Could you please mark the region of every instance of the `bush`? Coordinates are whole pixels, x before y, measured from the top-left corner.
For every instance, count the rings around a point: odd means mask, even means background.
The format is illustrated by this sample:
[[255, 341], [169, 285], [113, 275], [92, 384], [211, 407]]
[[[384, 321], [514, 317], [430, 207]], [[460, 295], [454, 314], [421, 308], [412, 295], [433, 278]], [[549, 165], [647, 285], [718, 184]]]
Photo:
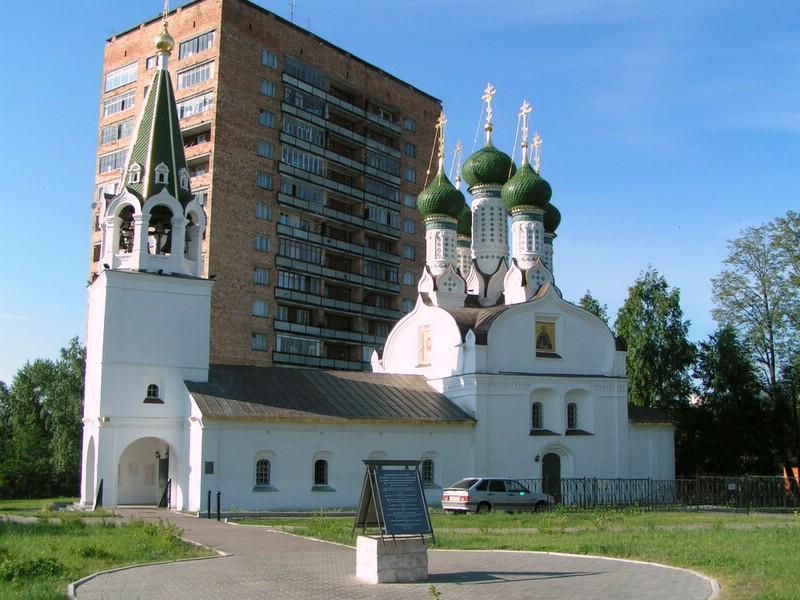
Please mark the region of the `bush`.
[[57, 560], [50, 558], [35, 558], [31, 559], [8, 559], [0, 564], [0, 578], [7, 581], [32, 580], [47, 578], [60, 575], [64, 569], [63, 565]]

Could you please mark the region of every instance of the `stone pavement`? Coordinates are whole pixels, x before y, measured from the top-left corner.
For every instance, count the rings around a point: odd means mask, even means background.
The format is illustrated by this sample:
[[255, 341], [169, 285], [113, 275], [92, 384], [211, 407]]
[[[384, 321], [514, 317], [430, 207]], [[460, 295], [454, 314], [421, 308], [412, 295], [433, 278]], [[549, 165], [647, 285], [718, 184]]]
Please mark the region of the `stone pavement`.
[[716, 588], [710, 580], [689, 571], [650, 564], [592, 557], [529, 552], [429, 550], [430, 581], [424, 583], [369, 585], [355, 579], [356, 550], [345, 546], [301, 538], [257, 526], [240, 526], [199, 519], [162, 510], [145, 508], [120, 510], [125, 516], [149, 519], [164, 518], [182, 527], [186, 538], [226, 552], [230, 556], [135, 567], [99, 575], [75, 586], [77, 599], [180, 598], [207, 599], [246, 598], [293, 599], [428, 599], [432, 597], [429, 588], [433, 584], [443, 600], [470, 599], [601, 599], [704, 600], [714, 596]]

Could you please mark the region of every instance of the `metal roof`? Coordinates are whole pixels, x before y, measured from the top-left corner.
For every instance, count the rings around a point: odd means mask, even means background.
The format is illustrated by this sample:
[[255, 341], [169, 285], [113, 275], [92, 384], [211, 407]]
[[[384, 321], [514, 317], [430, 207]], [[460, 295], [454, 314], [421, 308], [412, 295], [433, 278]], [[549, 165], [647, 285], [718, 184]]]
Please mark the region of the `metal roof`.
[[677, 422], [667, 416], [656, 408], [650, 407], [636, 406], [629, 404], [628, 407], [628, 418], [632, 423], [651, 424], [670, 424], [675, 425]]
[[386, 374], [295, 368], [211, 365], [208, 383], [186, 381], [186, 385], [204, 417], [215, 419], [261, 419], [282, 420], [411, 422], [416, 423], [473, 423], [474, 419], [444, 396], [430, 387], [423, 376]]

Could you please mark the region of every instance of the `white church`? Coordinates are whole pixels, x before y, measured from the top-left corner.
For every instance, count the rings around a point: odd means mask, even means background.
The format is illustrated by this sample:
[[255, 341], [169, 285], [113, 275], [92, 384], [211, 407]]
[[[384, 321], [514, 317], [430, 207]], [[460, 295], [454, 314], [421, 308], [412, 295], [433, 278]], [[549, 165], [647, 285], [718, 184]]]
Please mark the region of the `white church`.
[[416, 201], [426, 225], [426, 266], [419, 283], [416, 307], [393, 327], [383, 350], [373, 355], [372, 373], [209, 365], [211, 280], [202, 277], [200, 247], [206, 216], [191, 191], [167, 61], [174, 44], [165, 24], [157, 41], [158, 67], [134, 132], [119, 194], [104, 206], [102, 259], [104, 269], [89, 287], [86, 388], [84, 405], [81, 504], [92, 507], [101, 495], [104, 506], [165, 503], [172, 509], [204, 511], [208, 492], [221, 492], [222, 509], [313, 509], [356, 506], [366, 459], [418, 459], [428, 502], [437, 504], [443, 487], [467, 475], [543, 478], [554, 492], [563, 477], [674, 479], [674, 424], [654, 411], [628, 407], [625, 347], [599, 318], [563, 299], [554, 279], [553, 246], [561, 216], [551, 201], [551, 187], [538, 173], [538, 135], [533, 142], [534, 166], [528, 160], [527, 104], [522, 108], [522, 157], [520, 167], [492, 144], [492, 86], [486, 92], [486, 145], [465, 160], [461, 174], [473, 199], [470, 205], [443, 172], [444, 118], [437, 128], [439, 171]]

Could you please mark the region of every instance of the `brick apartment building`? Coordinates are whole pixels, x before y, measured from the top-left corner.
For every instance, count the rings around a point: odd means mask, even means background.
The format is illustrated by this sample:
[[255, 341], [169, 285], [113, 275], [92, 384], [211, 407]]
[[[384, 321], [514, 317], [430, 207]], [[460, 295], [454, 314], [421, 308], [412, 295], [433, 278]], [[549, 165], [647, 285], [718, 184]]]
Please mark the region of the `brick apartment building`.
[[[424, 183], [436, 119], [442, 107], [439, 100], [247, 0], [195, 0], [169, 14], [169, 28], [177, 44], [169, 63], [193, 191], [204, 206], [208, 222], [202, 245], [205, 275], [216, 279], [212, 297], [211, 363], [247, 365], [299, 365], [356, 370], [364, 369], [373, 348], [382, 346], [393, 323], [415, 303], [417, 279], [425, 262], [424, 229], [414, 202]], [[106, 200], [117, 191], [136, 118], [156, 66], [153, 40], [161, 29], [159, 17], [108, 39], [104, 55], [90, 271], [102, 270], [99, 216]]]

